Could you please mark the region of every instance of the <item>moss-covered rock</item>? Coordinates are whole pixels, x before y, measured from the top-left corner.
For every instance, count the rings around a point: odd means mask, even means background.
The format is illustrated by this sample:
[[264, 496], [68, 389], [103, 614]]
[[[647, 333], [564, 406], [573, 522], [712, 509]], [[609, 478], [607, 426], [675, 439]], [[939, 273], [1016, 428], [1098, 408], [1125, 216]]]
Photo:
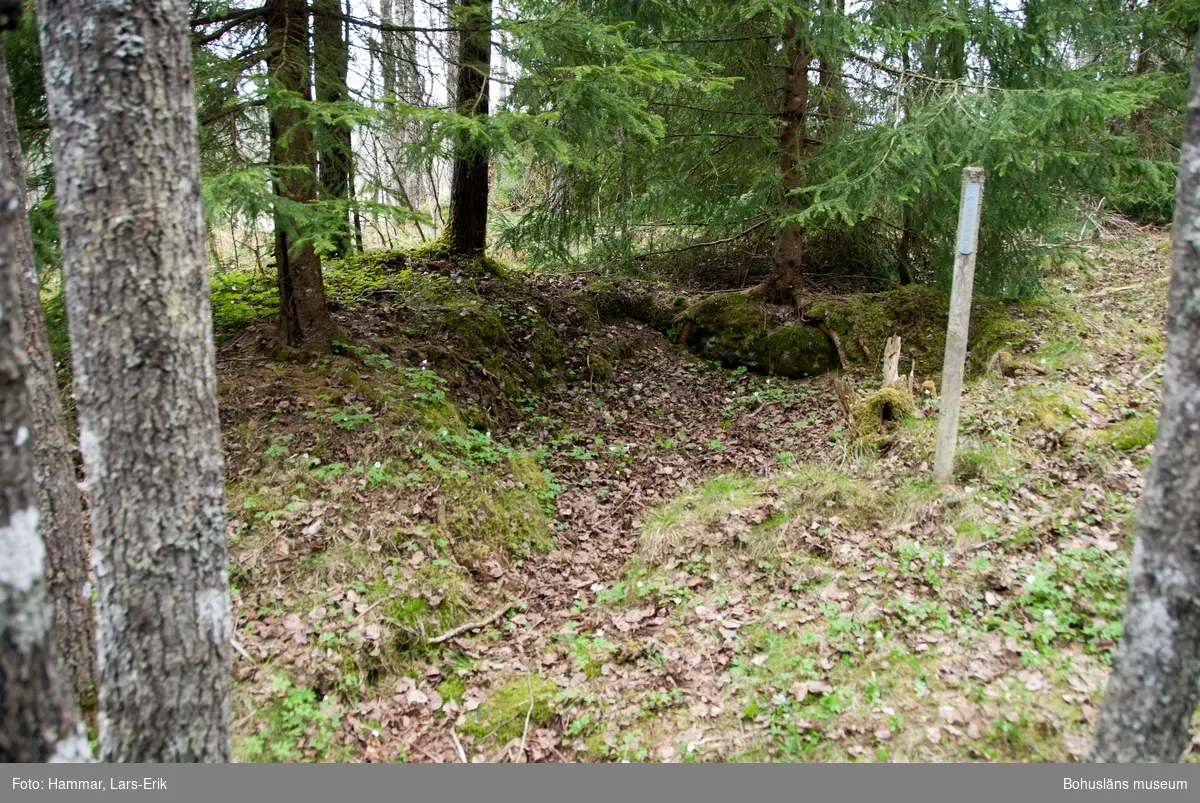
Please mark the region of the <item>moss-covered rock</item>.
[[585, 318], [595, 323], [616, 321], [627, 318], [647, 323], [659, 331], [666, 332], [673, 324], [676, 313], [684, 300], [663, 291], [651, 283], [616, 277], [599, 277], [589, 282], [583, 291], [575, 299], [576, 306], [584, 313]]
[[[940, 372], [943, 363], [949, 300], [934, 287], [927, 285], [908, 285], [881, 293], [819, 298], [805, 311], [808, 318], [822, 321], [841, 336], [850, 362], [873, 366], [881, 359], [886, 339], [894, 334], [903, 337], [904, 360], [915, 359], [917, 373], [926, 375]], [[968, 370], [980, 374], [994, 354], [1001, 349], [1016, 350], [1031, 339], [1034, 329], [1028, 319], [1055, 315], [1060, 312], [1048, 302], [1039, 300], [1010, 301], [997, 299], [977, 298], [972, 308], [969, 336]]]
[[720, 293], [703, 296], [685, 307], [677, 316], [683, 323], [683, 340], [702, 355], [730, 366], [744, 366], [761, 373], [792, 377], [816, 376], [841, 367], [836, 348], [825, 334], [815, 327], [779, 324], [769, 308], [760, 299], [741, 293]]

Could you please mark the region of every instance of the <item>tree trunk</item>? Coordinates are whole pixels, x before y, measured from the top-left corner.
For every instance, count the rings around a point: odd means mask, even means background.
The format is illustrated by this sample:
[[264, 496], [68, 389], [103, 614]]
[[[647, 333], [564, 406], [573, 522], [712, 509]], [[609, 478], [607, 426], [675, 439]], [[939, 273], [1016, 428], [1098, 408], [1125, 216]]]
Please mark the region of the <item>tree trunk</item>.
[[105, 5], [82, 0], [40, 0], [38, 8], [53, 151], [70, 336], [98, 594], [96, 617], [101, 758], [110, 762], [229, 761], [231, 626], [223, 485], [209, 283], [204, 250], [196, 114], [191, 62], [191, 34], [186, 0], [141, 0]]
[[[319, 156], [319, 180], [324, 198], [344, 205], [338, 212], [338, 219], [332, 239], [336, 257], [346, 256], [351, 250], [351, 237], [349, 215], [351, 161], [352, 157], [351, 128], [348, 123], [333, 122], [324, 127]], [[315, 87], [317, 102], [333, 104], [344, 103], [349, 97], [346, 83], [349, 60], [349, 50], [344, 21], [333, 16], [317, 13], [313, 19], [313, 35]], [[314, 9], [341, 13], [341, 0], [314, 0]]]
[[[463, 132], [455, 141], [449, 215], [445, 237], [451, 253], [454, 257], [471, 257], [479, 254], [485, 249], [489, 190], [489, 150], [487, 144], [479, 137]], [[489, 111], [488, 79], [490, 71], [491, 0], [459, 0], [452, 5], [454, 22], [461, 27], [458, 51], [458, 62], [456, 88], [457, 110], [459, 114], [474, 117], [487, 115]]]
[[[312, 131], [304, 124], [303, 113], [283, 103], [273, 103], [270, 109], [271, 162], [275, 170], [274, 192], [284, 203], [277, 204], [274, 216], [275, 234], [275, 255], [280, 296], [280, 338], [285, 345], [295, 348], [329, 349], [334, 328], [327, 307], [321, 264], [311, 240], [307, 239], [294, 217], [287, 212], [288, 204], [309, 204], [317, 198], [316, 164]], [[267, 0], [265, 8], [268, 80], [273, 89], [294, 94], [306, 101], [311, 100], [308, 10], [304, 0]]]
[[[405, 146], [421, 137], [420, 123], [410, 118], [405, 123], [400, 133], [401, 143], [390, 161], [394, 167], [393, 179], [403, 190], [410, 208], [416, 210], [422, 208], [430, 193], [420, 165], [407, 158]], [[397, 79], [397, 99], [414, 106], [420, 106], [425, 100], [423, 83], [417, 60], [417, 42], [415, 29], [397, 34], [396, 45]], [[397, 25], [414, 28], [416, 24], [414, 0], [395, 0]]]
[[[793, 17], [786, 23], [784, 38], [788, 61], [784, 82], [784, 95], [780, 116], [783, 126], [779, 141], [785, 212], [791, 213], [799, 208], [799, 200], [793, 193], [803, 187], [803, 178], [799, 164], [807, 145], [806, 118], [809, 89], [808, 69], [811, 56], [807, 43], [799, 34], [798, 20]], [[770, 302], [785, 303], [793, 301], [803, 277], [803, 256], [805, 241], [803, 228], [797, 223], [787, 222], [780, 234], [774, 258], [773, 273], [760, 288]]]
[[1196, 710], [1200, 675], [1200, 614], [1195, 605], [1200, 596], [1200, 429], [1195, 422], [1200, 401], [1200, 265], [1195, 245], [1200, 227], [1200, 47], [1193, 63], [1189, 106], [1183, 142], [1173, 232], [1174, 249], [1168, 313], [1168, 341], [1163, 386], [1163, 403], [1154, 457], [1139, 515], [1121, 640], [1089, 760], [1103, 762], [1178, 762], [1189, 743], [1191, 718]]
[[[395, 99], [397, 94], [397, 44], [396, 39], [397, 35], [396, 31], [383, 30], [380, 35], [380, 60], [383, 89], [383, 98], [388, 99]], [[380, 21], [385, 26], [395, 25], [394, 5], [393, 0], [380, 0]]]
[[[417, 43], [415, 30], [394, 33], [395, 48], [394, 52], [396, 76], [396, 95], [399, 99], [411, 104], [418, 104], [422, 99], [421, 77], [417, 65]], [[395, 0], [395, 9], [396, 25], [415, 28], [416, 20], [413, 0]]]
[[[29, 389], [32, 418], [33, 468], [38, 491], [41, 528], [47, 549], [47, 575], [60, 654], [74, 698], [86, 710], [95, 706], [94, 633], [90, 600], [85, 587], [87, 583], [86, 546], [81, 502], [72, 452], [62, 408], [40, 294], [40, 289], [25, 201], [25, 192], [18, 192], [12, 256], [19, 271], [18, 282], [24, 337], [24, 348], [31, 362], [25, 378]], [[0, 148], [19, 187], [23, 187], [23, 165], [3, 45], [0, 41]]]
[[[26, 269], [25, 260], [32, 258], [24, 206], [24, 183], [19, 161], [13, 161], [7, 147], [0, 151], [0, 762], [91, 761], [85, 727], [80, 722], [66, 677], [62, 677], [55, 646], [53, 623], [44, 574], [45, 547], [40, 534], [39, 491], [34, 476], [34, 443], [37, 422], [32, 410], [30, 375], [38, 370], [24, 352], [21, 309], [19, 277]], [[7, 96], [7, 75], [1, 75], [5, 96], [0, 106], [0, 120], [6, 132], [15, 126], [11, 103]], [[0, 73], [4, 63], [0, 47]]]

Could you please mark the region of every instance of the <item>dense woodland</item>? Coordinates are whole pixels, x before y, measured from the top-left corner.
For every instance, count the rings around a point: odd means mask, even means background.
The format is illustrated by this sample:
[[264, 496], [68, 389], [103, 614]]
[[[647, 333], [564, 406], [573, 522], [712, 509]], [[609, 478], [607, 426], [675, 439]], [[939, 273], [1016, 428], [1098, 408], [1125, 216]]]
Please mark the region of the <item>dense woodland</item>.
[[[3, 761], [1179, 761], [1198, 755], [1200, 439], [1188, 419], [1200, 393], [1196, 234], [1200, 180], [1199, 0], [629, 0], [132, 1], [42, 0], [30, 8], [0, 0], [0, 740]], [[966, 383], [948, 478], [933, 475], [935, 442], [956, 347], [947, 330], [965, 167], [985, 174], [966, 350]]]

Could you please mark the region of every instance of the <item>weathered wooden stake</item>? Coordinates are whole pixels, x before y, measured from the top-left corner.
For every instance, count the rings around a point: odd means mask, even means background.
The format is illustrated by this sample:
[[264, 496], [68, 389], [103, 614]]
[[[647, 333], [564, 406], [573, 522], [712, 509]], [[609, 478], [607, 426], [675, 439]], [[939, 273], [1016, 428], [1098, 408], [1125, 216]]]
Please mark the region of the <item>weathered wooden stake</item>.
[[948, 480], [952, 473], [957, 439], [973, 289], [973, 283], [985, 172], [982, 167], [968, 167], [963, 169], [963, 182], [952, 290], [943, 370], [939, 422], [934, 469], [934, 477], [939, 480]]

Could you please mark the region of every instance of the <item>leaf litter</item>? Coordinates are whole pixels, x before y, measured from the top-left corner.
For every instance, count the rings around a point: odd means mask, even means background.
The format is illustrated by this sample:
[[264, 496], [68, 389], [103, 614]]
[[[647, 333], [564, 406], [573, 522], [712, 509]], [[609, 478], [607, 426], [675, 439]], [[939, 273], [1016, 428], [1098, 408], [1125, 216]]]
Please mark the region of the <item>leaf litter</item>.
[[[849, 441], [827, 379], [787, 380], [728, 370], [687, 353], [644, 324], [625, 321], [570, 332], [577, 380], [548, 386], [471, 448], [475, 462], [450, 469], [426, 441], [449, 437], [425, 428], [331, 424], [330, 399], [358, 412], [387, 395], [372, 391], [361, 360], [313, 367], [240, 362], [222, 369], [222, 410], [229, 466], [231, 555], [237, 625], [235, 719], [242, 758], [262, 760], [261, 744], [275, 738], [301, 759], [367, 761], [1076, 761], [1086, 750], [1117, 638], [1133, 519], [1153, 438], [1129, 445], [1112, 434], [1157, 415], [1166, 285], [1142, 281], [1167, 269], [1163, 236], [1104, 242], [1091, 255], [1104, 269], [1077, 267], [1046, 282], [1065, 314], [1040, 323], [1021, 351], [1048, 368], [1046, 377], [985, 376], [967, 387], [955, 485], [943, 490], [928, 480], [937, 397], [924, 399], [923, 416], [869, 449]], [[552, 485], [539, 491], [542, 510], [518, 508], [507, 547], [477, 554], [468, 549], [472, 527], [451, 527], [486, 470], [489, 495], [529, 490], [541, 481], [496, 456], [529, 453]], [[414, 347], [388, 338], [385, 311], [372, 320], [346, 319], [344, 328], [400, 362]], [[621, 356], [605, 380], [587, 370], [598, 343]], [[311, 690], [331, 714], [299, 705], [296, 689]], [[542, 540], [511, 540], [530, 521]], [[1142, 282], [1144, 290], [1100, 295], [1097, 291]]]

